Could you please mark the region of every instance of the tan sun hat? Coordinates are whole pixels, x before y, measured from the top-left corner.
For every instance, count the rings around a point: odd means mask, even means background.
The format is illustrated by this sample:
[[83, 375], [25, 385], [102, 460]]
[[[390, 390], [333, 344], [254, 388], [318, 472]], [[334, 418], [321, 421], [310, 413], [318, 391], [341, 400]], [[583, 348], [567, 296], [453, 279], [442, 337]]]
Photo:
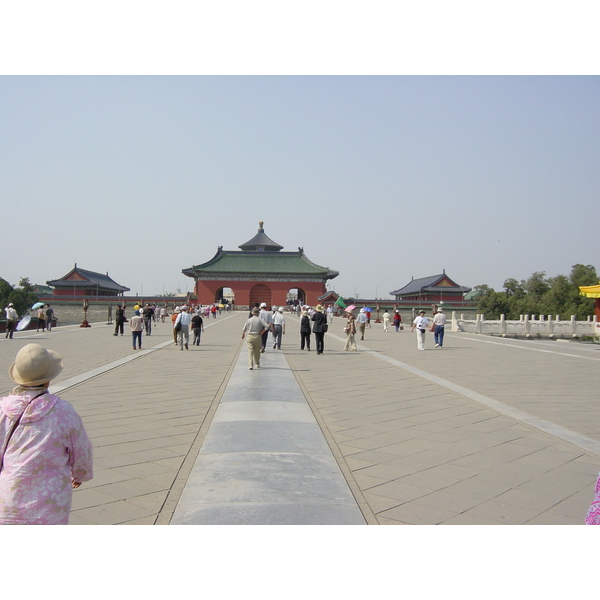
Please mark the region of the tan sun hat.
[[63, 359], [59, 354], [51, 350], [48, 350], [38, 344], [28, 344], [19, 351], [14, 361], [9, 368], [9, 376], [15, 383], [26, 386], [36, 386], [52, 380], [63, 370]]

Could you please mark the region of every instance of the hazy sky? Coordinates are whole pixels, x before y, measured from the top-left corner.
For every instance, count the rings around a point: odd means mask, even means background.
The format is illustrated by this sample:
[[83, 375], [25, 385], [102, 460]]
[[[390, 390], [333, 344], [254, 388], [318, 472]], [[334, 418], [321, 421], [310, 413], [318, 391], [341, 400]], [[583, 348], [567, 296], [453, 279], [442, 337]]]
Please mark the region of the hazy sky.
[[408, 76], [204, 76], [106, 77], [6, 76], [0, 78], [0, 189], [4, 217], [2, 277], [15, 285], [21, 276], [39, 284], [62, 276], [76, 264], [109, 275], [138, 294], [193, 290], [193, 283], [180, 270], [212, 259], [219, 245], [232, 250], [254, 236], [262, 219], [267, 235], [290, 251], [302, 246], [310, 260], [341, 272], [330, 286], [343, 296], [384, 297], [412, 279], [445, 272], [462, 286], [485, 283], [499, 289], [506, 278], [527, 278], [533, 271], [567, 275], [574, 263], [594, 264], [599, 269], [598, 253], [600, 114], [600, 77]]

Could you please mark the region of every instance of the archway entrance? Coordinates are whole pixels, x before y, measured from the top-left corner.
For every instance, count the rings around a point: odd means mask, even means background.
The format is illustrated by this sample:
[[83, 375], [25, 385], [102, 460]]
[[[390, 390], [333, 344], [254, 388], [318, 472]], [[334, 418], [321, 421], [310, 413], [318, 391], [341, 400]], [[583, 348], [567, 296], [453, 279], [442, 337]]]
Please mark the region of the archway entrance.
[[264, 302], [269, 308], [272, 302], [271, 291], [267, 285], [263, 284], [257, 284], [250, 290], [249, 297], [249, 303], [251, 308], [256, 303], [260, 304]]
[[235, 302], [235, 296], [232, 289], [227, 287], [222, 287], [216, 291], [215, 296], [215, 300], [214, 300], [216, 304], [233, 305]]
[[286, 301], [289, 306], [296, 308], [299, 306], [303, 306], [306, 302], [306, 293], [300, 288], [293, 288], [288, 291], [286, 298]]

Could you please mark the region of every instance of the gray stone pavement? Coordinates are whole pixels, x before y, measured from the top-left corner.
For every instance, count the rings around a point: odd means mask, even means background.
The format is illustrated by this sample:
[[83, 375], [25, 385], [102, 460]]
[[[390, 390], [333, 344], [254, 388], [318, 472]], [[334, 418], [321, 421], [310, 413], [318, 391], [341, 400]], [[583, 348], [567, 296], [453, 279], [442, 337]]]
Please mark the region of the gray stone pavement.
[[[267, 347], [260, 371], [246, 373], [259, 376], [281, 368], [282, 355], [295, 378], [367, 523], [372, 524], [582, 524], [600, 466], [599, 347], [569, 342], [526, 341], [447, 333], [444, 349], [432, 349], [432, 335], [427, 333], [426, 352], [417, 352], [415, 336], [408, 331], [384, 333], [381, 324], [372, 324], [356, 353], [343, 352], [342, 320], [335, 319], [325, 339], [324, 355], [299, 350], [299, 321], [289, 315], [282, 353]], [[49, 334], [19, 333], [14, 340], [0, 339], [0, 390], [4, 396], [13, 387], [6, 371], [20, 347], [34, 340], [63, 354], [66, 366], [53, 387], [80, 412], [95, 448], [95, 478], [74, 492], [71, 524], [166, 524], [171, 523], [212, 422], [245, 345], [239, 335], [247, 313], [226, 314], [207, 321], [202, 345], [183, 352], [172, 343], [171, 323], [158, 324], [141, 351], [132, 351], [129, 335], [112, 337], [113, 327], [100, 323], [89, 328], [59, 327]]]

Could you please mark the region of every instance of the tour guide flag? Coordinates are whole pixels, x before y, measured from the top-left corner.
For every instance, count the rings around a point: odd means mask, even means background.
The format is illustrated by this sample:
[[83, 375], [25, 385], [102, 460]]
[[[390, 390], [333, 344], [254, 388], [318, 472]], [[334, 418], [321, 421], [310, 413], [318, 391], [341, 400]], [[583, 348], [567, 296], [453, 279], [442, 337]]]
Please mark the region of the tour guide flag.
[[346, 308], [346, 303], [345, 305], [344, 301], [342, 297], [340, 297], [336, 300], [335, 304], [343, 308]]

